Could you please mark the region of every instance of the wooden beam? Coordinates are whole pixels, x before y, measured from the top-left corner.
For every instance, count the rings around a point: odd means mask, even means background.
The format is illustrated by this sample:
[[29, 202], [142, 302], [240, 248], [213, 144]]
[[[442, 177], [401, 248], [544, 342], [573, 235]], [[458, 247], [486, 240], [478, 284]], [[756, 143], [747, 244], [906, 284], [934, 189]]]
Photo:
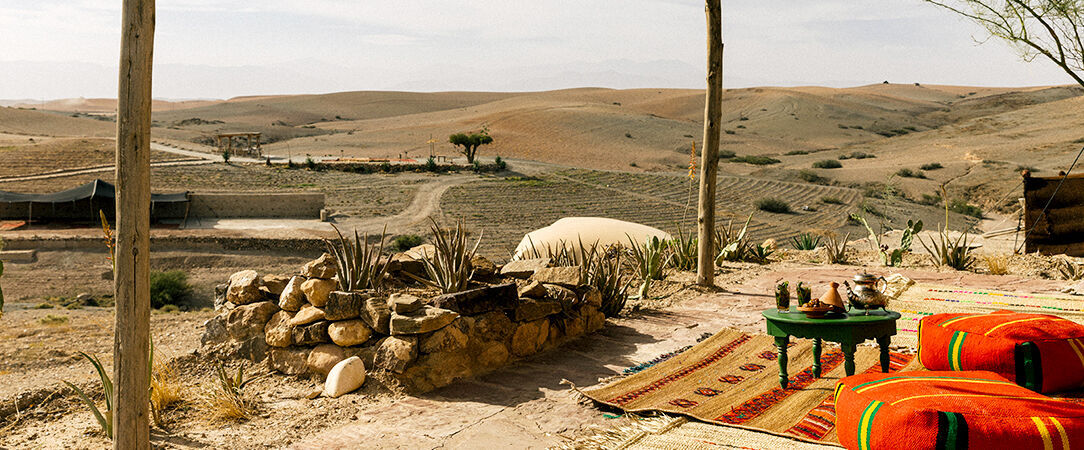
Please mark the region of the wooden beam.
[[121, 53], [119, 67], [116, 163], [116, 217], [115, 294], [114, 385], [113, 444], [115, 449], [149, 449], [149, 372], [148, 368], [150, 299], [149, 280], [150, 164], [150, 132], [151, 122], [153, 38], [155, 26], [155, 0], [123, 0]]
[[715, 197], [719, 156], [722, 95], [722, 64], [723, 50], [720, 0], [706, 0], [707, 38], [707, 86], [700, 184], [699, 189], [698, 218], [698, 253], [697, 284], [708, 286], [714, 285], [715, 255], [714, 241], [715, 221]]

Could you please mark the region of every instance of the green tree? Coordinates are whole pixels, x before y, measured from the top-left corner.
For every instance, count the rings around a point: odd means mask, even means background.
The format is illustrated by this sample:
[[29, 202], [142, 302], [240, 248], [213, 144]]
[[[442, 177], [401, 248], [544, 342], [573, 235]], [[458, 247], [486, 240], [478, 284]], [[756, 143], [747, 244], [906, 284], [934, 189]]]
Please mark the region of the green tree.
[[460, 153], [464, 154], [467, 158], [469, 164], [473, 164], [478, 147], [492, 143], [493, 139], [488, 133], [488, 129], [484, 128], [478, 132], [469, 134], [459, 133], [450, 135], [449, 142], [459, 148]]
[[1079, 0], [923, 0], [929, 3], [948, 9], [983, 26], [991, 36], [999, 38], [1016, 47], [1022, 58], [1029, 62], [1040, 56], [1052, 61], [1083, 87], [1084, 85], [1084, 1]]

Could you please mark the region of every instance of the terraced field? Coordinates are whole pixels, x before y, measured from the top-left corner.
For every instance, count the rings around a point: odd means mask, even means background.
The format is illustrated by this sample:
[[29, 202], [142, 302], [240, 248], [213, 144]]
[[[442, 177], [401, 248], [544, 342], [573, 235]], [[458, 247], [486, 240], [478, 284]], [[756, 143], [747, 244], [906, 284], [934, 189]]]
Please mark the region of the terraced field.
[[[692, 199], [686, 214], [689, 179], [675, 175], [641, 174], [571, 169], [545, 175], [536, 179], [490, 179], [452, 188], [442, 199], [441, 208], [446, 215], [463, 220], [473, 228], [484, 230], [486, 236], [479, 251], [489, 257], [505, 260], [525, 233], [550, 224], [560, 218], [570, 216], [597, 216], [637, 222], [675, 233], [685, 215], [686, 230], [692, 229], [696, 214], [696, 198]], [[720, 223], [725, 223], [732, 218], [739, 223], [756, 208], [751, 204], [760, 197], [773, 196], [788, 202], [796, 211], [791, 214], [776, 214], [757, 211], [750, 226], [750, 235], [754, 241], [769, 238], [784, 239], [810, 229], [838, 229], [846, 225], [846, 212], [854, 209], [860, 200], [860, 194], [853, 189], [738, 177], [719, 177], [717, 205]], [[827, 196], [838, 198], [843, 204], [823, 204], [820, 199]]]
[[[0, 143], [0, 177], [25, 176], [61, 170], [82, 168], [113, 164], [115, 160], [115, 144], [112, 138], [46, 138], [38, 137], [32, 142], [27, 139], [19, 139], [17, 145], [12, 137]], [[182, 159], [185, 157], [166, 152], [152, 151], [152, 160], [159, 161]]]

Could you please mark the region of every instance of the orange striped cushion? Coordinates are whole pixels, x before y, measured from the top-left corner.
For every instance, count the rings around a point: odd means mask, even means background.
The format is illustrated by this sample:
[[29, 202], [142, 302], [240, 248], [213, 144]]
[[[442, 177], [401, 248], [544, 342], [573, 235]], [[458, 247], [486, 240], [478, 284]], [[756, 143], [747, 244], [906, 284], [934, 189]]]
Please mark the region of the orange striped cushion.
[[840, 443], [850, 449], [986, 449], [1009, 448], [1013, 450], [1067, 450], [1073, 447], [1084, 448], [1084, 406], [1047, 397], [1024, 388], [994, 373], [985, 371], [937, 372], [918, 371], [893, 374], [863, 374], [845, 378], [837, 384], [835, 393], [836, 425]]
[[988, 314], [938, 314], [924, 317], [919, 325], [919, 354], [922, 365], [931, 370], [987, 370], [995, 372], [1030, 389], [1041, 392], [1053, 392], [1084, 387], [1084, 326], [1069, 320], [1050, 315], [1017, 313], [1009, 311], [998, 311]]

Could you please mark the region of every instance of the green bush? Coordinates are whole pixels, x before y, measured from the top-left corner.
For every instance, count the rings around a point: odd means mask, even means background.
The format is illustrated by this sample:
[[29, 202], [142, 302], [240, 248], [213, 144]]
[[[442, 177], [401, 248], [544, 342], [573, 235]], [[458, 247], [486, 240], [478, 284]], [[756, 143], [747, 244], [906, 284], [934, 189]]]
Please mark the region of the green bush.
[[733, 135], [736, 134], [736, 131], [732, 130], [725, 130], [725, 133], [729, 135]]
[[496, 156], [495, 159], [495, 163], [498, 169], [502, 171], [507, 169], [507, 162], [503, 160], [500, 156]]
[[907, 168], [901, 168], [896, 173], [897, 176], [908, 178], [916, 178], [925, 179], [926, 177], [924, 173], [920, 171], [915, 171], [911, 169]]
[[821, 176], [814, 172], [810, 170], [801, 170], [798, 175], [801, 180], [814, 184], [827, 185], [831, 184], [831, 178]]
[[763, 156], [757, 156], [752, 155], [748, 156], [735, 157], [729, 160], [732, 162], [752, 164], [753, 165], [767, 165], [779, 163], [782, 161], [774, 158]]
[[926, 171], [942, 169], [943, 165], [939, 163], [935, 162], [934, 163], [930, 163], [920, 166], [920, 169]]
[[718, 154], [720, 159], [729, 159], [733, 158], [737, 155], [734, 151], [728, 150], [720, 150]]
[[832, 169], [841, 168], [842, 164], [838, 160], [830, 159], [818, 161], [812, 164], [812, 168], [827, 169]]
[[922, 198], [916, 202], [920, 204], [934, 206], [939, 205], [942, 201], [941, 196], [937, 194], [922, 194]]
[[846, 155], [841, 155], [837, 158], [840, 160], [855, 159], [866, 159], [875, 158], [876, 156], [872, 154], [859, 151], [856, 151]]
[[410, 234], [408, 235], [401, 235], [395, 238], [392, 246], [399, 251], [405, 251], [423, 244], [424, 240], [421, 236]]
[[949, 206], [950, 210], [957, 213], [977, 218], [983, 218], [983, 212], [981, 208], [977, 206], [969, 204], [966, 201], [958, 199], [951, 202]]
[[809, 151], [803, 150], [795, 150], [787, 152], [783, 155], [787, 156], [804, 155], [811, 153]]
[[787, 214], [792, 212], [789, 204], [784, 201], [770, 197], [762, 198], [756, 201], [755, 205], [757, 209], [768, 212]]
[[150, 294], [151, 306], [154, 308], [161, 308], [167, 305], [177, 305], [191, 295], [193, 288], [188, 282], [186, 273], [179, 270], [170, 270], [172, 271], [161, 272], [155, 271], [150, 273]]
[[305, 161], [305, 165], [307, 169], [312, 170], [316, 170], [316, 163], [314, 159], [310, 157], [307, 157]]
[[844, 204], [844, 202], [840, 199], [836, 197], [830, 196], [825, 196], [820, 199], [821, 203], [830, 204]]

